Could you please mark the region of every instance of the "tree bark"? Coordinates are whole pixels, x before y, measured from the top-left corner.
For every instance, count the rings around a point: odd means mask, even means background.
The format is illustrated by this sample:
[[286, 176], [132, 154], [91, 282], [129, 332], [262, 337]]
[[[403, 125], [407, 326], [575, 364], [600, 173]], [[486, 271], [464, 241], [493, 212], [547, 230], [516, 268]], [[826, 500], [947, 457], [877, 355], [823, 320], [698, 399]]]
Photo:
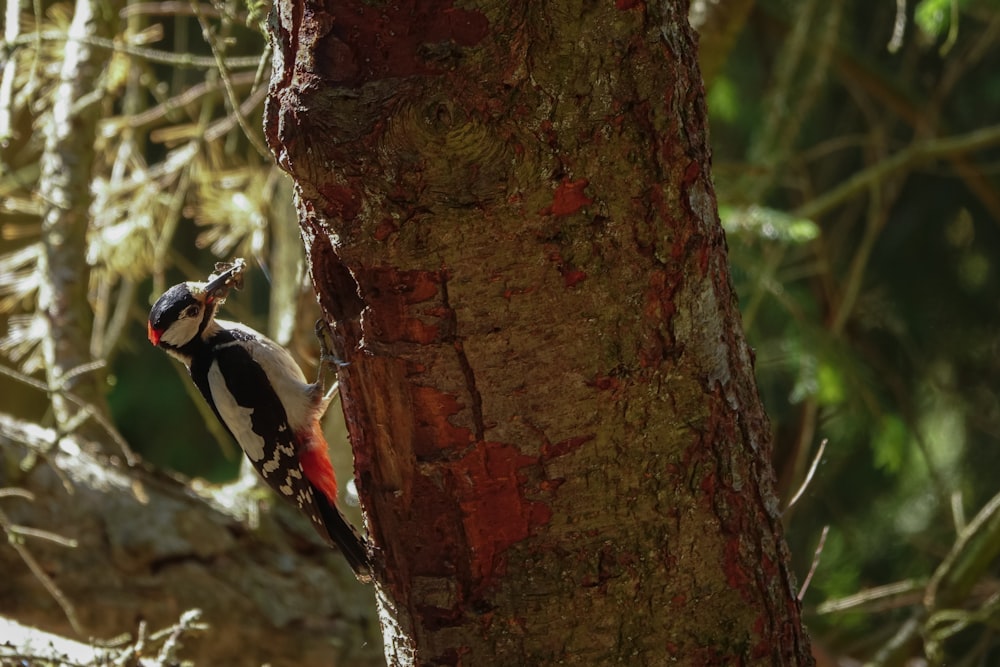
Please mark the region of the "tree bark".
[[[38, 312], [46, 324], [47, 333], [42, 342], [47, 382], [51, 390], [54, 417], [60, 429], [73, 430], [79, 407], [65, 398], [64, 391], [71, 391], [92, 410], [107, 415], [102, 373], [79, 371], [95, 359], [90, 349], [93, 317], [88, 298], [90, 268], [87, 263], [87, 231], [92, 197], [90, 191], [100, 96], [99, 76], [108, 56], [87, 42], [90, 37], [110, 38], [110, 32], [105, 12], [116, 13], [120, 3], [105, 4], [93, 0], [76, 0], [58, 86], [54, 95], [51, 113], [45, 128], [46, 137], [39, 182], [39, 195], [45, 206], [42, 225], [43, 249], [39, 262]], [[100, 432], [97, 428], [88, 425], [82, 432], [91, 436]]]
[[276, 58], [266, 119], [270, 147], [297, 182], [299, 213], [317, 291], [342, 349], [341, 387], [363, 504], [377, 552], [386, 654], [390, 664], [583, 664], [797, 665], [811, 663], [772, 489], [769, 427], [754, 385], [751, 355], [741, 331], [711, 179], [703, 91], [684, 2], [420, 2], [278, 0], [272, 25]]

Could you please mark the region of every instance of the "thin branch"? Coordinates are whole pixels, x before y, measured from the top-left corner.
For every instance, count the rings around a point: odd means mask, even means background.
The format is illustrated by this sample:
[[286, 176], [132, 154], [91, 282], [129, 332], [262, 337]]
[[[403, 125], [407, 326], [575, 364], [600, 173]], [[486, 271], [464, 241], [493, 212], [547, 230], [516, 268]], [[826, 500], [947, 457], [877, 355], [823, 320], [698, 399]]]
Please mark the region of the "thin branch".
[[12, 524], [6, 527], [9, 535], [34, 538], [50, 542], [69, 548], [76, 548], [78, 544], [77, 540], [65, 537], [49, 531], [16, 524]]
[[[0, 618], [0, 637], [5, 638], [0, 644], [0, 664], [58, 665], [62, 667], [93, 667], [97, 665], [164, 667], [186, 663], [176, 655], [180, 637], [209, 629], [209, 625], [199, 622], [201, 610], [193, 609], [183, 613], [178, 622], [148, 637], [146, 621], [139, 621], [138, 638], [134, 642], [128, 633], [109, 640], [93, 640], [81, 642], [20, 624], [10, 619]], [[149, 645], [164, 641], [158, 653]]]
[[[126, 44], [98, 36], [89, 36], [76, 40], [89, 46], [126, 54], [141, 58], [153, 63], [169, 65], [179, 68], [202, 69], [212, 69], [218, 66], [217, 57], [199, 56], [187, 53], [180, 54], [154, 49]], [[0, 50], [23, 46], [43, 41], [61, 42], [70, 39], [69, 34], [65, 31], [50, 30], [34, 32], [19, 36], [13, 40], [0, 42]], [[223, 59], [226, 67], [232, 69], [256, 69], [259, 64], [260, 56], [243, 56]]]
[[810, 219], [815, 219], [876, 183], [901, 170], [913, 167], [940, 157], [946, 157], [988, 148], [1000, 144], [1000, 125], [994, 125], [965, 134], [952, 137], [933, 139], [914, 144], [886, 159], [859, 172], [828, 192], [798, 208], [792, 215]]
[[894, 54], [901, 48], [905, 34], [905, 29], [907, 20], [906, 9], [906, 0], [896, 0], [896, 13], [891, 37], [887, 47], [888, 52]]
[[[192, 16], [195, 11], [189, 2], [166, 0], [162, 2], [140, 2], [127, 5], [118, 15], [124, 18], [137, 15], [156, 16]], [[224, 16], [223, 12], [210, 4], [203, 6], [200, 10], [204, 15], [214, 18], [220, 18]], [[228, 15], [235, 20], [245, 23], [246, 19], [246, 13]]]
[[28, 490], [14, 487], [9, 487], [7, 488], [0, 488], [0, 498], [15, 497], [25, 499], [33, 502], [36, 496]]
[[240, 102], [236, 95], [226, 62], [212, 29], [201, 9], [201, 5], [195, 0], [191, 0], [191, 6], [202, 29], [203, 37], [209, 45], [217, 63], [218, 72], [223, 83], [232, 108], [232, 112], [248, 140], [261, 156], [266, 159], [270, 158], [270, 153], [260, 138], [250, 126], [243, 113]]
[[[201, 82], [186, 89], [180, 93], [149, 109], [139, 113], [109, 120], [104, 131], [115, 131], [123, 127], [134, 129], [143, 128], [157, 121], [176, 110], [195, 102], [200, 98], [221, 89], [222, 85], [218, 83], [206, 82]], [[257, 72], [240, 72], [230, 76], [233, 87], [241, 87], [255, 84], [257, 77]]]
[[868, 262], [887, 219], [889, 207], [883, 199], [882, 180], [871, 182], [865, 228], [852, 258], [846, 275], [829, 329], [834, 336], [840, 336], [854, 311], [855, 306], [863, 285]]
[[58, 603], [75, 632], [81, 636], [86, 636], [86, 632], [80, 623], [73, 605], [52, 579], [48, 575], [20, 539], [18, 539], [14, 524], [10, 521], [5, 512], [0, 509], [0, 526], [9, 537], [8, 544], [15, 550], [32, 573], [54, 600]]
[[1000, 492], [986, 504], [960, 534], [948, 555], [933, 574], [927, 588], [924, 603], [929, 612], [958, 605], [1000, 553]]
[[133, 302], [137, 286], [135, 280], [125, 277], [121, 282], [115, 307], [108, 323], [100, 352], [102, 357], [108, 357], [116, 346], [129, 319], [130, 310]]
[[[0, 145], [3, 145], [13, 137], [13, 125], [12, 121], [14, 105], [13, 98], [17, 58], [10, 53], [0, 75]], [[17, 38], [20, 28], [20, 0], [7, 0], [5, 12], [4, 40], [8, 42]]]
[[829, 531], [829, 525], [825, 525], [822, 530], [813, 558], [809, 571], [804, 579], [797, 596], [798, 602], [802, 601], [807, 591], [820, 562], [822, 554]]
[[[206, 130], [205, 135], [206, 141], [212, 141], [222, 136], [231, 130], [235, 121], [233, 117], [229, 116], [221, 119], [215, 122]], [[260, 87], [251, 94], [243, 103], [241, 107], [241, 111], [245, 116], [252, 109], [262, 102], [268, 91], [266, 87]]]
[[964, 510], [962, 492], [959, 490], [954, 490], [950, 497], [950, 504], [953, 522], [959, 535], [965, 529], [967, 524]]
[[[41, 391], [48, 393], [58, 392], [63, 398], [89, 414], [103, 429], [112, 440], [121, 450], [128, 465], [133, 467], [140, 459], [110, 421], [102, 413], [89, 403], [71, 392], [64, 389], [52, 389], [45, 383], [8, 367], [0, 365], [0, 373]], [[77, 374], [77, 369], [71, 369], [68, 374]]]
[[814, 476], [820, 462], [825, 452], [825, 449], [828, 443], [828, 439], [824, 438], [821, 442], [817, 451], [802, 483], [799, 488], [788, 503], [786, 507], [786, 511], [793, 506], [798, 501], [810, 484]]
[[202, 612], [198, 609], [192, 609], [185, 612], [175, 626], [154, 634], [152, 638], [154, 641], [165, 636], [165, 640], [158, 655], [158, 660], [163, 664], [177, 664], [179, 661], [176, 655], [177, 651], [180, 647], [180, 639], [183, 634], [193, 631], [203, 631], [208, 629], [207, 624], [199, 623]]
[[[152, 142], [167, 143], [181, 140], [186, 141], [211, 143], [228, 133], [238, 122], [235, 115], [230, 114], [215, 121], [206, 127], [200, 122], [187, 125], [160, 129], [151, 133], [150, 138]], [[267, 93], [267, 87], [262, 87], [253, 91], [240, 106], [240, 110], [245, 118], [256, 106], [262, 102]]]
[[827, 601], [819, 605], [815, 611], [819, 614], [826, 614], [846, 611], [860, 607], [869, 605], [874, 602], [882, 602], [886, 600], [903, 596], [907, 596], [907, 604], [912, 604], [918, 601], [917, 596], [926, 583], [919, 580], [908, 579], [902, 581], [866, 589], [852, 595]]

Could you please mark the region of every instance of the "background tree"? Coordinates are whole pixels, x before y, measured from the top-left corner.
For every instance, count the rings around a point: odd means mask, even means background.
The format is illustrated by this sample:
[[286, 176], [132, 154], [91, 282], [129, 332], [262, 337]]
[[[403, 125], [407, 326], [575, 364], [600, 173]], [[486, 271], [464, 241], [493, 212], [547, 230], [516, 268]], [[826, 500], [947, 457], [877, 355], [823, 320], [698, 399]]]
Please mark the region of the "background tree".
[[[691, 2], [699, 32], [712, 122], [713, 172], [746, 329], [757, 354], [757, 377], [773, 427], [779, 498], [787, 503], [808, 471], [820, 440], [829, 440], [811, 481], [795, 506], [783, 513], [798, 578], [811, 581], [802, 605], [820, 661], [834, 657], [896, 665], [916, 656], [953, 664], [998, 661], [990, 626], [994, 613], [997, 402], [997, 206], [995, 174], [998, 15], [991, 0], [919, 0], [907, 3], [724, 0], [718, 3]], [[117, 636], [145, 617], [152, 629], [170, 626], [191, 606], [222, 636], [234, 636], [229, 594], [202, 596], [211, 571], [237, 576], [218, 585], [262, 601], [293, 599], [287, 613], [247, 612], [240, 621], [253, 629], [239, 645], [241, 659], [308, 664], [314, 654], [329, 660], [331, 635], [357, 662], [358, 630], [374, 612], [369, 592], [355, 598], [335, 559], [305, 565], [327, 555], [280, 513], [274, 522], [266, 499], [228, 487], [217, 498], [229, 514], [219, 514], [172, 481], [162, 501], [159, 477], [119, 467], [124, 444], [158, 465], [222, 482], [235, 476], [235, 453], [216, 447], [174, 366], [143, 342], [144, 312], [166, 284], [206, 273], [216, 257], [252, 256], [269, 271], [250, 273], [247, 290], [229, 302], [228, 313], [291, 343], [306, 361], [315, 352], [313, 294], [299, 282], [300, 245], [288, 182], [276, 172], [259, 128], [270, 60], [259, 28], [265, 6], [128, 3], [120, 13], [97, 4], [105, 32], [82, 37], [99, 51], [100, 72], [84, 102], [98, 99], [95, 126], [77, 125], [73, 139], [93, 139], [94, 159], [73, 162], [92, 199], [83, 262], [92, 324], [60, 339], [82, 341], [60, 365], [78, 384], [56, 386], [44, 361], [38, 291], [49, 278], [40, 268], [45, 209], [54, 202], [38, 179], [74, 7], [69, 4], [6, 2], [0, 63], [0, 290], [3, 371], [22, 373], [16, 381], [0, 376], [1, 528], [16, 539], [1, 551], [0, 613], [73, 635], [60, 602], [76, 610], [84, 635]], [[54, 425], [48, 388], [98, 417], [36, 432], [30, 421]], [[310, 572], [305, 588], [325, 590], [321, 604], [296, 602], [289, 580], [231, 568], [233, 562], [255, 563], [259, 573]], [[237, 651], [229, 642], [199, 640], [186, 624], [182, 655], [217, 663], [206, 651]], [[107, 496], [81, 490], [102, 471], [124, 476]], [[114, 444], [100, 406], [102, 391], [124, 440]], [[76, 549], [40, 541], [45, 531], [78, 540]], [[423, 57], [447, 70], [449, 49], [429, 49]], [[590, 183], [581, 193], [598, 203], [603, 195]], [[71, 444], [105, 451], [93, 460]], [[262, 529], [246, 530], [259, 508]]]

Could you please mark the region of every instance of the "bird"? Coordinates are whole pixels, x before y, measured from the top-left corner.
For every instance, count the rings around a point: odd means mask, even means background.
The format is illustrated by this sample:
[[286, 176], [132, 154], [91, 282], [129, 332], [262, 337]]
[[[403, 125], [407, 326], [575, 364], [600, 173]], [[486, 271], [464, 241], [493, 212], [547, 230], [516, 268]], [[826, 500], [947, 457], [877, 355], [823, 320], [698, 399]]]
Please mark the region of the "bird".
[[186, 366], [194, 383], [215, 414], [267, 484], [282, 497], [296, 505], [308, 517], [323, 540], [339, 549], [360, 581], [370, 583], [372, 569], [367, 542], [337, 508], [337, 483], [320, 421], [330, 399], [325, 393], [322, 368], [326, 351], [323, 335], [320, 373], [315, 383], [309, 383], [288, 350], [244, 324], [215, 318], [231, 288], [241, 286], [245, 262], [239, 259], [219, 266], [206, 282], [187, 281], [170, 287], [156, 300], [149, 314], [147, 332], [149, 341]]

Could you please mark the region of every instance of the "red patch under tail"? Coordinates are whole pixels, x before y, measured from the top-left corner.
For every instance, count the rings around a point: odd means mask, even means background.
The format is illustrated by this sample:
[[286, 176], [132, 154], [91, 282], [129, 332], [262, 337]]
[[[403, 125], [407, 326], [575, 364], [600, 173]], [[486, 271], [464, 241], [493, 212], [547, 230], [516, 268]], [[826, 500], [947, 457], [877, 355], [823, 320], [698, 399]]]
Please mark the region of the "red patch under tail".
[[304, 473], [311, 484], [323, 497], [316, 497], [316, 503], [327, 533], [324, 538], [339, 548], [352, 568], [359, 581], [370, 582], [372, 568], [365, 541], [337, 507], [337, 484], [334, 471], [328, 455], [327, 444], [321, 430], [320, 424], [315, 422], [311, 431], [300, 435], [302, 446], [299, 453], [299, 459]]
[[314, 487], [321, 491], [331, 504], [336, 504], [338, 495], [338, 488], [334, 470], [328, 455], [328, 446], [318, 421], [314, 423], [312, 431], [303, 438], [304, 444], [299, 454], [299, 458], [305, 474]]

